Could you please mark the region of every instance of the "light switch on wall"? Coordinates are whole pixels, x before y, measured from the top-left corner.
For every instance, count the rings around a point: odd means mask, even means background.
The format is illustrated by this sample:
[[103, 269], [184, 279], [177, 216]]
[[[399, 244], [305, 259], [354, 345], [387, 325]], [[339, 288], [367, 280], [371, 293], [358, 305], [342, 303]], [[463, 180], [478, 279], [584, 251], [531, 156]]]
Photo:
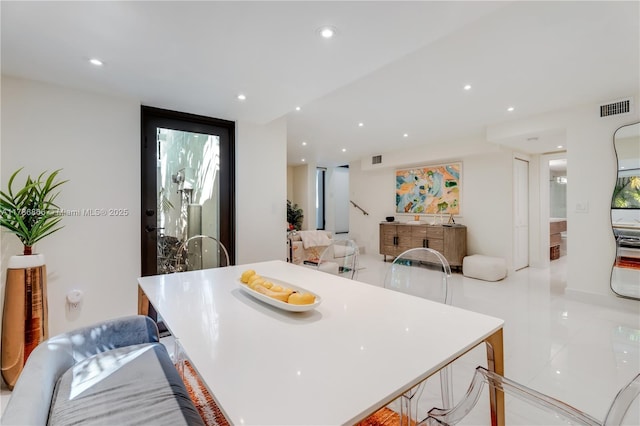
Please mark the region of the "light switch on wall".
[[581, 202], [576, 203], [575, 212], [578, 213], [588, 213], [589, 209], [589, 203], [585, 201]]

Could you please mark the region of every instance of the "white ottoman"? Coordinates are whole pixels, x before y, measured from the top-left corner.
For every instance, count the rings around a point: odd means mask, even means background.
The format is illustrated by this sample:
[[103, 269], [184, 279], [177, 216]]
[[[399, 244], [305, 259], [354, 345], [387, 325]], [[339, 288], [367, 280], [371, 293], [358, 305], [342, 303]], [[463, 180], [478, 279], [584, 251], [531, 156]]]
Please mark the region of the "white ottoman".
[[506, 277], [507, 273], [506, 261], [501, 258], [479, 255], [464, 256], [462, 269], [464, 276], [489, 281], [498, 281], [503, 279]]

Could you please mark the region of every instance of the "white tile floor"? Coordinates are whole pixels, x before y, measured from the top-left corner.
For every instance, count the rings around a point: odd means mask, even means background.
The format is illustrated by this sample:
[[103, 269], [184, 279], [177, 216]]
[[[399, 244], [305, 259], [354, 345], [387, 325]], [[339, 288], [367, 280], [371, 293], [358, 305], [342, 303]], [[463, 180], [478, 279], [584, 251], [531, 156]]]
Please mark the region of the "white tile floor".
[[[493, 283], [467, 278], [456, 272], [451, 280], [454, 305], [504, 319], [505, 375], [516, 381], [568, 403], [599, 419], [603, 419], [611, 401], [622, 386], [640, 371], [640, 304], [630, 309], [614, 309], [577, 302], [564, 296], [566, 258], [562, 257], [545, 270], [529, 268], [516, 272], [502, 281]], [[476, 365], [486, 365], [484, 348], [477, 348], [454, 363], [453, 371], [455, 396], [458, 400], [466, 390]], [[517, 401], [507, 399], [507, 424], [538, 425], [558, 424], [553, 417], [545, 416], [539, 411], [531, 410]], [[362, 255], [357, 280], [380, 286], [390, 262], [383, 262], [381, 255]], [[422, 412], [439, 403], [439, 384], [436, 376], [428, 382], [419, 404]], [[469, 425], [489, 425], [486, 391], [480, 402], [463, 423]], [[625, 424], [640, 425], [640, 411], [634, 410]], [[0, 391], [1, 407], [4, 408], [10, 392], [4, 388]]]
[[[505, 376], [541, 392], [566, 402], [600, 420], [604, 419], [609, 405], [619, 389], [640, 372], [640, 304], [635, 304], [635, 309], [613, 309], [574, 301], [564, 296], [566, 256], [550, 263], [552, 268], [544, 270], [529, 268], [516, 272], [499, 282], [487, 282], [465, 277], [456, 272], [450, 281], [453, 291], [453, 305], [504, 319]], [[465, 393], [476, 365], [486, 366], [486, 355], [483, 347], [475, 349], [454, 363], [453, 370], [455, 399], [459, 400]], [[532, 409], [508, 398], [507, 403], [507, 424], [532, 425], [565, 424]], [[359, 263], [361, 267], [357, 280], [380, 286], [389, 263], [384, 263], [380, 255], [362, 255]], [[435, 376], [429, 380], [419, 405], [423, 413], [435, 405], [439, 407], [439, 378]], [[462, 424], [489, 425], [487, 392]], [[625, 424], [640, 425], [640, 412], [635, 407]]]

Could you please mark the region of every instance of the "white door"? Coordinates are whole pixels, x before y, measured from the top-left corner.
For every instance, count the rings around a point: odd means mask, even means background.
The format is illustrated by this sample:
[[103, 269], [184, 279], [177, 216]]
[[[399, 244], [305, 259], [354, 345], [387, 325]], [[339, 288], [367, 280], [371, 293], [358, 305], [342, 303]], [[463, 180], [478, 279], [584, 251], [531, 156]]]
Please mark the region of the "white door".
[[529, 189], [528, 175], [529, 173], [529, 162], [521, 159], [514, 159], [513, 179], [514, 185], [514, 195], [513, 193], [514, 206], [514, 269], [518, 270], [529, 266]]

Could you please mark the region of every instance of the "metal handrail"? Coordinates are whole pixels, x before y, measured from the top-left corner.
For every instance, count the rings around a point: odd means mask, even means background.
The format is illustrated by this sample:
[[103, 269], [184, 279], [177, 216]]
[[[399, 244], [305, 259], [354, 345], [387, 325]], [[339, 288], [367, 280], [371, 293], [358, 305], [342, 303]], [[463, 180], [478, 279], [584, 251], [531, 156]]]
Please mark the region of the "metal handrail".
[[353, 201], [351, 200], [350, 199], [350, 203], [355, 207], [361, 211], [364, 215], [369, 215], [369, 213], [367, 212]]

